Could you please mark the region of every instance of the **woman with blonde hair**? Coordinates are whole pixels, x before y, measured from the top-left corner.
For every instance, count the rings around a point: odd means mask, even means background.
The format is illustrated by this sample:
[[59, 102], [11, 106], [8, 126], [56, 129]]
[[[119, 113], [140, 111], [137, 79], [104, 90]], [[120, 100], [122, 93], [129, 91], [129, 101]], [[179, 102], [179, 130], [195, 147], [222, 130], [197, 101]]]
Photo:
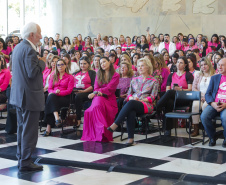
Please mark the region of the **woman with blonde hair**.
[[46, 101], [45, 110], [45, 117], [44, 122], [47, 123], [47, 127], [45, 132], [44, 135], [45, 137], [51, 135], [51, 128], [55, 125], [58, 127], [62, 125], [62, 121], [59, 116], [59, 112], [61, 107], [68, 107], [70, 102], [70, 94], [72, 93], [74, 85], [74, 77], [70, 74], [69, 73], [66, 63], [63, 59], [59, 59], [56, 64], [54, 75], [52, 75], [49, 82], [49, 86], [48, 90], [49, 94]]
[[128, 143], [127, 141], [126, 146], [130, 146], [134, 144], [135, 119], [137, 115], [141, 115], [145, 113], [152, 113], [153, 109], [154, 109], [153, 104], [158, 93], [158, 87], [159, 85], [157, 81], [152, 75], [153, 71], [153, 67], [150, 61], [146, 58], [142, 58], [138, 60], [138, 69], [140, 76], [138, 77], [133, 78], [130, 84], [130, 87], [127, 94], [126, 100], [127, 102], [123, 107], [115, 121], [108, 129], [110, 132], [114, 132], [121, 122], [127, 117], [127, 118]]
[[82, 46], [79, 41], [77, 37], [74, 37], [72, 41], [72, 43], [70, 47], [70, 50], [74, 48], [76, 50], [82, 51], [80, 50], [82, 50]]
[[[212, 65], [212, 64], [208, 58], [207, 57], [203, 57], [200, 62], [200, 72], [195, 75], [192, 87], [192, 91], [201, 91], [201, 107], [203, 111], [206, 108], [207, 104], [205, 101], [205, 94], [209, 85], [211, 77], [212, 76], [215, 74], [215, 70]], [[193, 121], [194, 129], [193, 133], [190, 135], [193, 137], [199, 135], [199, 126], [200, 116], [198, 115], [192, 117]], [[199, 112], [199, 102], [194, 100], [192, 108], [192, 112]]]
[[134, 74], [134, 71], [132, 69], [132, 65], [131, 63], [126, 61], [122, 61], [120, 64], [119, 71], [120, 76], [119, 83], [117, 87], [117, 89], [120, 89], [120, 96], [117, 100], [118, 108], [119, 109], [118, 111], [119, 113], [121, 109], [123, 104], [124, 99], [126, 98], [128, 89], [129, 89], [130, 83]]

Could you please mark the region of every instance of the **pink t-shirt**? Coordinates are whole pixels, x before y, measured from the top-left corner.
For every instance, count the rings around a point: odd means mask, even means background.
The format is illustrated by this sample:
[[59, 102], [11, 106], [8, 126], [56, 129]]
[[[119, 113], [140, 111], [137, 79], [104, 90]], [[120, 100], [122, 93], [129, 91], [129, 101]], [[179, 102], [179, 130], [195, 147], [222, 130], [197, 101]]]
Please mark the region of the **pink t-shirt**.
[[75, 79], [74, 88], [81, 89], [86, 89], [91, 86], [91, 80], [89, 75], [87, 71], [86, 73], [79, 72], [74, 76]]
[[178, 42], [174, 45], [176, 45], [176, 50], [181, 50], [181, 44], [182, 43]]
[[218, 45], [218, 43], [212, 43], [210, 40], [208, 43], [208, 47], [213, 46], [217, 47]]
[[182, 89], [188, 89], [188, 85], [186, 79], [186, 75], [185, 77], [186, 73], [185, 72], [182, 76], [178, 76], [177, 73], [174, 73], [172, 76], [171, 90], [172, 89], [173, 89], [174, 84], [178, 84], [179, 87], [182, 87]]
[[9, 84], [11, 77], [12, 77], [10, 71], [7, 69], [2, 69], [0, 73], [0, 84], [1, 92], [5, 91], [7, 88]]
[[217, 95], [216, 94], [215, 102], [218, 102], [219, 100], [224, 103], [226, 103], [226, 76], [223, 76], [222, 74], [221, 79]]
[[165, 50], [166, 48], [169, 53], [169, 43], [165, 43]]

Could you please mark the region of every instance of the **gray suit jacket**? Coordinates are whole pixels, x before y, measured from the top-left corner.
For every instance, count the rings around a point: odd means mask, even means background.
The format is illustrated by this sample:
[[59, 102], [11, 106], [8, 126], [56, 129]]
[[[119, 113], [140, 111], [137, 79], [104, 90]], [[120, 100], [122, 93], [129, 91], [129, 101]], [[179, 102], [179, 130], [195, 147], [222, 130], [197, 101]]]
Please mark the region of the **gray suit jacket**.
[[40, 111], [44, 110], [44, 102], [43, 79], [43, 75], [42, 73], [45, 68], [45, 63], [37, 58], [36, 51], [32, 47], [30, 43], [26, 40], [24, 40], [14, 48], [12, 56], [12, 82], [10, 100], [11, 104], [24, 109], [31, 111]]

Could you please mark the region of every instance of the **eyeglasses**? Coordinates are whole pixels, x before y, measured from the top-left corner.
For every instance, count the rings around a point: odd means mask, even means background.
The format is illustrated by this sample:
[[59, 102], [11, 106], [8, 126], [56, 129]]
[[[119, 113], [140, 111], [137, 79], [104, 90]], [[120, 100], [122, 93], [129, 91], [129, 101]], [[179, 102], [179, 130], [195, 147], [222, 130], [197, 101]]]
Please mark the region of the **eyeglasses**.
[[65, 65], [66, 64], [57, 64], [57, 67], [61, 67]]

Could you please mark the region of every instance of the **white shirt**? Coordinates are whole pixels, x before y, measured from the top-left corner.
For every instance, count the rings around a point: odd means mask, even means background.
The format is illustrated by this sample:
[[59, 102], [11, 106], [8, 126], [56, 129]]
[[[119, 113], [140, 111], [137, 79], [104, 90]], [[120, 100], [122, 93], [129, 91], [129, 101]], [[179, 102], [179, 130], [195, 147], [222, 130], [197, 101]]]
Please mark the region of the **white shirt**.
[[200, 83], [200, 90], [202, 94], [205, 94], [209, 85], [211, 77], [202, 77], [202, 79]]
[[36, 47], [30, 40], [26, 39], [31, 45], [34, 50], [36, 51]]
[[71, 70], [69, 70], [69, 73], [72, 74], [80, 70], [80, 69], [76, 62], [71, 62]]

